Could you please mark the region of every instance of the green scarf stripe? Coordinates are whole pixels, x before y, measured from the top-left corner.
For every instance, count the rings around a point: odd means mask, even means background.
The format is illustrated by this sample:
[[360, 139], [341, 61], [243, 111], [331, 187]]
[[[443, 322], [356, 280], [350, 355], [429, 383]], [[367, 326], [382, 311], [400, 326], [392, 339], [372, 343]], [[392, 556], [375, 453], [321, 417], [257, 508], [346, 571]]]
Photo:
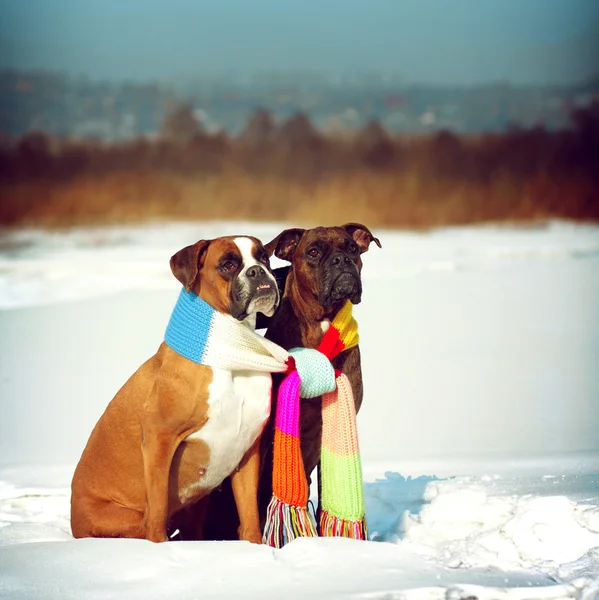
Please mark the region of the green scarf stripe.
[[329, 513], [337, 516], [344, 520], [351, 521], [362, 519], [365, 514], [361, 460], [359, 454], [344, 456], [336, 455], [324, 446], [321, 451], [322, 481], [327, 481], [327, 485], [322, 487], [322, 508]]

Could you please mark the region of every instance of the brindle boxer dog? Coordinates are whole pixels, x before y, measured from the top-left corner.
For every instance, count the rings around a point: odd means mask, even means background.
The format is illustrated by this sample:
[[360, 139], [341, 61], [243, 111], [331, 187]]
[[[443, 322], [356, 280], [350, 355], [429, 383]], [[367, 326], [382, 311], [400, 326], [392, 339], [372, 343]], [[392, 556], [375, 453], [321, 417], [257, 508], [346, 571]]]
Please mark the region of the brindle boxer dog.
[[[368, 250], [372, 242], [381, 247], [379, 241], [364, 224], [348, 223], [337, 227], [319, 227], [307, 230], [297, 228], [285, 230], [265, 246], [268, 253], [292, 264], [275, 271], [282, 295], [280, 306], [272, 318], [258, 321], [257, 329], [267, 326], [266, 337], [287, 349], [295, 347], [317, 348], [330, 322], [348, 298], [354, 304], [360, 303], [362, 292], [361, 274], [362, 264], [361, 255]], [[301, 448], [306, 473], [309, 478], [320, 460], [322, 423], [321, 410], [322, 398], [302, 399], [300, 421]], [[233, 496], [226, 482], [221, 491], [212, 494], [210, 505], [211, 516], [206, 534], [211, 539], [234, 539], [237, 525]], [[272, 495], [271, 474], [277, 390], [284, 376], [275, 374], [273, 378], [273, 400], [270, 419], [262, 436], [262, 453], [259, 506], [262, 527], [265, 521], [266, 509]], [[363, 389], [359, 346], [340, 353], [333, 362], [334, 367], [343, 371], [351, 381], [357, 412], [362, 404]]]

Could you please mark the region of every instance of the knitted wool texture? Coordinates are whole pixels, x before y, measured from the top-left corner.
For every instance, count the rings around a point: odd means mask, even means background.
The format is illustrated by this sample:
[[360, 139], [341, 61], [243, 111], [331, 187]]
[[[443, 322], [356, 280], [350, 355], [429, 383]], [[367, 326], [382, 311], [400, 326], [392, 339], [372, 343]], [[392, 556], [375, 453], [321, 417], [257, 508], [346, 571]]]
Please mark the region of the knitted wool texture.
[[289, 356], [288, 352], [276, 344], [256, 333], [246, 325], [231, 317], [216, 310], [193, 292], [187, 292], [183, 287], [181, 291], [165, 332], [165, 342], [172, 350], [196, 363], [229, 370], [250, 370], [264, 372], [286, 372]]
[[303, 464], [300, 443], [300, 397], [307, 398], [323, 395], [322, 410], [321, 481], [322, 485], [320, 534], [324, 536], [339, 536], [367, 539], [361, 463], [358, 442], [354, 399], [349, 381], [343, 373], [334, 370], [330, 361], [341, 352], [358, 344], [357, 324], [352, 315], [352, 306], [349, 299], [330, 325], [317, 350], [293, 349], [289, 352], [295, 360], [295, 368], [283, 381], [279, 390], [275, 426], [273, 472], [273, 497], [268, 507], [263, 542], [278, 548], [297, 537], [318, 535], [312, 516], [307, 509], [309, 487]]

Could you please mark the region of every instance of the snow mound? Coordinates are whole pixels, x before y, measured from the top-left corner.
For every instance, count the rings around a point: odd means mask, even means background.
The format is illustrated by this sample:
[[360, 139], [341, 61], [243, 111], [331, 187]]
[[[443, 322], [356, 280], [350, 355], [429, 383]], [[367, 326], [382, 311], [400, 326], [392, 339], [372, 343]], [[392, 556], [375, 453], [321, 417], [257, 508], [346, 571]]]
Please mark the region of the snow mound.
[[[26, 485], [35, 475], [35, 470], [14, 468], [0, 472], [0, 579], [0, 598], [53, 600], [99, 598], [157, 599], [234, 598], [304, 598], [308, 590], [311, 598], [412, 599], [568, 599], [589, 600], [599, 597], [599, 506], [595, 476], [575, 475], [566, 485], [579, 500], [553, 495], [552, 478], [525, 478], [515, 481], [498, 476], [464, 477], [442, 480], [431, 477], [405, 478], [396, 473], [387, 473], [385, 478], [366, 483], [366, 506], [373, 539], [392, 540], [396, 543], [362, 542], [339, 538], [298, 539], [279, 550], [240, 542], [174, 542], [156, 545], [143, 540], [75, 539], [70, 536], [68, 483], [73, 469], [39, 469], [38, 481], [56, 480], [57, 487]], [[526, 488], [535, 489], [534, 494], [517, 493]]]
[[516, 568], [537, 569], [557, 579], [569, 578], [574, 574], [599, 574], [599, 507], [596, 497], [580, 503], [565, 496], [527, 494], [498, 495], [492, 479], [455, 478], [451, 480], [430, 482], [425, 491], [425, 498], [429, 503], [424, 505], [419, 514], [404, 513], [402, 524], [404, 535], [402, 544], [420, 554], [454, 568], [488, 567], [493, 566], [508, 570]]

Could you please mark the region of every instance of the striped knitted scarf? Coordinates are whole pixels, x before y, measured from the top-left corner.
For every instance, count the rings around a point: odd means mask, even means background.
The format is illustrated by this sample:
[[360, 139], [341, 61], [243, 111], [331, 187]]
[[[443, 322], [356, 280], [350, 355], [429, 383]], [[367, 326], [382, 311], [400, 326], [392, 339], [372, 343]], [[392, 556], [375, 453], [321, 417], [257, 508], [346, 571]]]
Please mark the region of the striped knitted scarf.
[[320, 536], [340, 536], [362, 539], [367, 539], [361, 463], [359, 452], [354, 401], [350, 382], [343, 373], [334, 370], [331, 362], [340, 352], [358, 345], [357, 323], [352, 316], [352, 305], [349, 299], [335, 317], [316, 350], [301, 348], [293, 349], [289, 352], [294, 359], [295, 367], [283, 381], [279, 389], [275, 424], [273, 472], [272, 476], [273, 496], [268, 507], [263, 542], [278, 548], [297, 537], [318, 535], [316, 525], [307, 508], [309, 489], [300, 449], [300, 399], [322, 396], [321, 495]]
[[165, 342], [172, 350], [196, 363], [229, 370], [249, 370], [265, 372], [286, 372], [289, 356], [286, 350], [255, 332], [246, 325], [231, 317], [216, 310], [193, 292], [188, 292], [182, 288], [165, 333]]

